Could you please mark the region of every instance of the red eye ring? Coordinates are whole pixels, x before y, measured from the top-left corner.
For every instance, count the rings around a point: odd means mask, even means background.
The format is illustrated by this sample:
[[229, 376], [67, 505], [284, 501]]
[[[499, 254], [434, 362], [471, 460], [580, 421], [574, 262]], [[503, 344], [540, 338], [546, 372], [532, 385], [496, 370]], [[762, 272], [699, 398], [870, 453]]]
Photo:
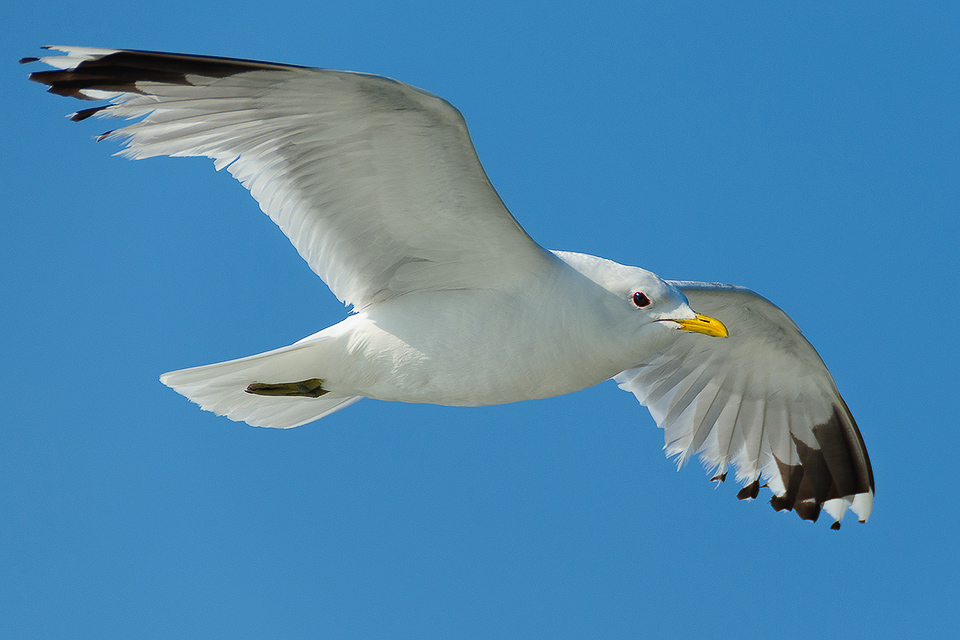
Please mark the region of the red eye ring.
[[633, 301], [636, 306], [640, 308], [646, 307], [651, 304], [650, 299], [642, 292], [638, 291], [633, 294]]

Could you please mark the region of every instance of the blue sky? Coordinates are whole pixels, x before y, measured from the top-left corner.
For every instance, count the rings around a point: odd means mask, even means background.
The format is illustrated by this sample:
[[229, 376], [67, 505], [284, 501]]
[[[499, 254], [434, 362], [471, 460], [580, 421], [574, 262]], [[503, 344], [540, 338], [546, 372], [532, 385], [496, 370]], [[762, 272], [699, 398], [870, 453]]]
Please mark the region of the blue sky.
[[[956, 364], [958, 349], [960, 8], [956, 3], [872, 3], [846, 7], [763, 2], [731, 3], [286, 2], [53, 3], [43, 1], [0, 8], [4, 210], [0, 244], [0, 381], [4, 395], [0, 455], [0, 636], [12, 638], [224, 638], [937, 637], [959, 629], [958, 517], [950, 489], [958, 444]], [[696, 463], [677, 471], [661, 452], [662, 434], [632, 396], [609, 383], [566, 397], [475, 410], [365, 401], [314, 424], [288, 431], [256, 429], [205, 413], [157, 382], [163, 371], [239, 357], [287, 344], [343, 318], [344, 310], [242, 188], [204, 159], [124, 160], [110, 156], [118, 146], [91, 140], [113, 123], [64, 119], [78, 104], [43, 92], [15, 62], [46, 43], [141, 48], [256, 58], [385, 74], [443, 95], [464, 112], [487, 173], [518, 220], [543, 246], [597, 254], [673, 277], [749, 285], [788, 311], [823, 356], [861, 427], [876, 474], [877, 499], [868, 525], [847, 521], [839, 533], [773, 511], [763, 500], [738, 503], [732, 483], [715, 490]]]

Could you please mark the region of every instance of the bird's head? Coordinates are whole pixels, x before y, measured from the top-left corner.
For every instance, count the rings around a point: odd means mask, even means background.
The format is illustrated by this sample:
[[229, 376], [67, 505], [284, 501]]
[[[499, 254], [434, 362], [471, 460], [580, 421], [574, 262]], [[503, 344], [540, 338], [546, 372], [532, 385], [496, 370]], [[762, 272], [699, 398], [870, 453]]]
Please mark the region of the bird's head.
[[637, 267], [626, 266], [606, 259], [579, 253], [554, 251], [558, 257], [583, 275], [612, 294], [610, 302], [616, 314], [648, 336], [651, 331], [678, 330], [702, 334], [714, 337], [728, 337], [728, 330], [720, 320], [698, 313], [690, 307], [687, 297], [677, 288], [650, 271]]

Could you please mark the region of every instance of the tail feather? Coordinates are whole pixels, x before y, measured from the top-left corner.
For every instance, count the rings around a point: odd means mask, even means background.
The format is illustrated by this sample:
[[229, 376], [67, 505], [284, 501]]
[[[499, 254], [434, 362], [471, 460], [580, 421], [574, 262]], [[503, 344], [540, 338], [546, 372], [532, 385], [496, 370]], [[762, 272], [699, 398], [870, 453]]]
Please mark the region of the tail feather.
[[162, 375], [160, 381], [205, 409], [237, 421], [242, 421], [254, 426], [281, 428], [291, 428], [314, 421], [360, 400], [363, 396], [346, 396], [328, 393], [317, 398], [303, 397], [280, 397], [249, 394], [245, 391], [248, 385], [257, 382], [283, 382], [316, 376], [317, 352], [323, 341], [299, 343], [271, 351], [235, 360], [169, 372]]

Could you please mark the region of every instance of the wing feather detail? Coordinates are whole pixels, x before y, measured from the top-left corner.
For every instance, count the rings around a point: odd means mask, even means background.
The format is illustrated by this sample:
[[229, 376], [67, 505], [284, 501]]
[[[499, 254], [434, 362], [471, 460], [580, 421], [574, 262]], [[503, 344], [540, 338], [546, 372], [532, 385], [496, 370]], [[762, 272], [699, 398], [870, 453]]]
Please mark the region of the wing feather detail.
[[702, 283], [672, 282], [686, 294], [694, 310], [720, 319], [727, 327], [731, 337], [721, 340], [680, 332], [676, 341], [665, 351], [614, 377], [622, 389], [632, 392], [648, 409], [665, 434], [665, 451], [681, 464], [698, 453], [715, 479], [722, 480], [731, 466], [736, 468], [736, 479], [744, 485], [737, 497], [756, 498], [762, 483], [772, 491], [771, 505], [778, 510], [793, 510], [803, 519], [816, 520], [823, 509], [835, 520], [834, 529], [849, 508], [864, 522], [869, 518], [874, 494], [873, 474], [861, 433], [822, 360], [789, 317], [769, 301], [745, 288]]
[[413, 291], [526, 286], [522, 274], [535, 278], [555, 260], [530, 239], [502, 203], [481, 167], [461, 114], [445, 100], [404, 83], [379, 76], [246, 60], [152, 52], [63, 47], [52, 47], [67, 54], [39, 58], [56, 70], [35, 72], [30, 76], [57, 94], [84, 99], [111, 99], [113, 104], [77, 111], [74, 121], [94, 116], [137, 120], [101, 137], [127, 141], [121, 155], [136, 159], [157, 156], [207, 156], [241, 182], [288, 237], [305, 260], [341, 300], [358, 308]]

